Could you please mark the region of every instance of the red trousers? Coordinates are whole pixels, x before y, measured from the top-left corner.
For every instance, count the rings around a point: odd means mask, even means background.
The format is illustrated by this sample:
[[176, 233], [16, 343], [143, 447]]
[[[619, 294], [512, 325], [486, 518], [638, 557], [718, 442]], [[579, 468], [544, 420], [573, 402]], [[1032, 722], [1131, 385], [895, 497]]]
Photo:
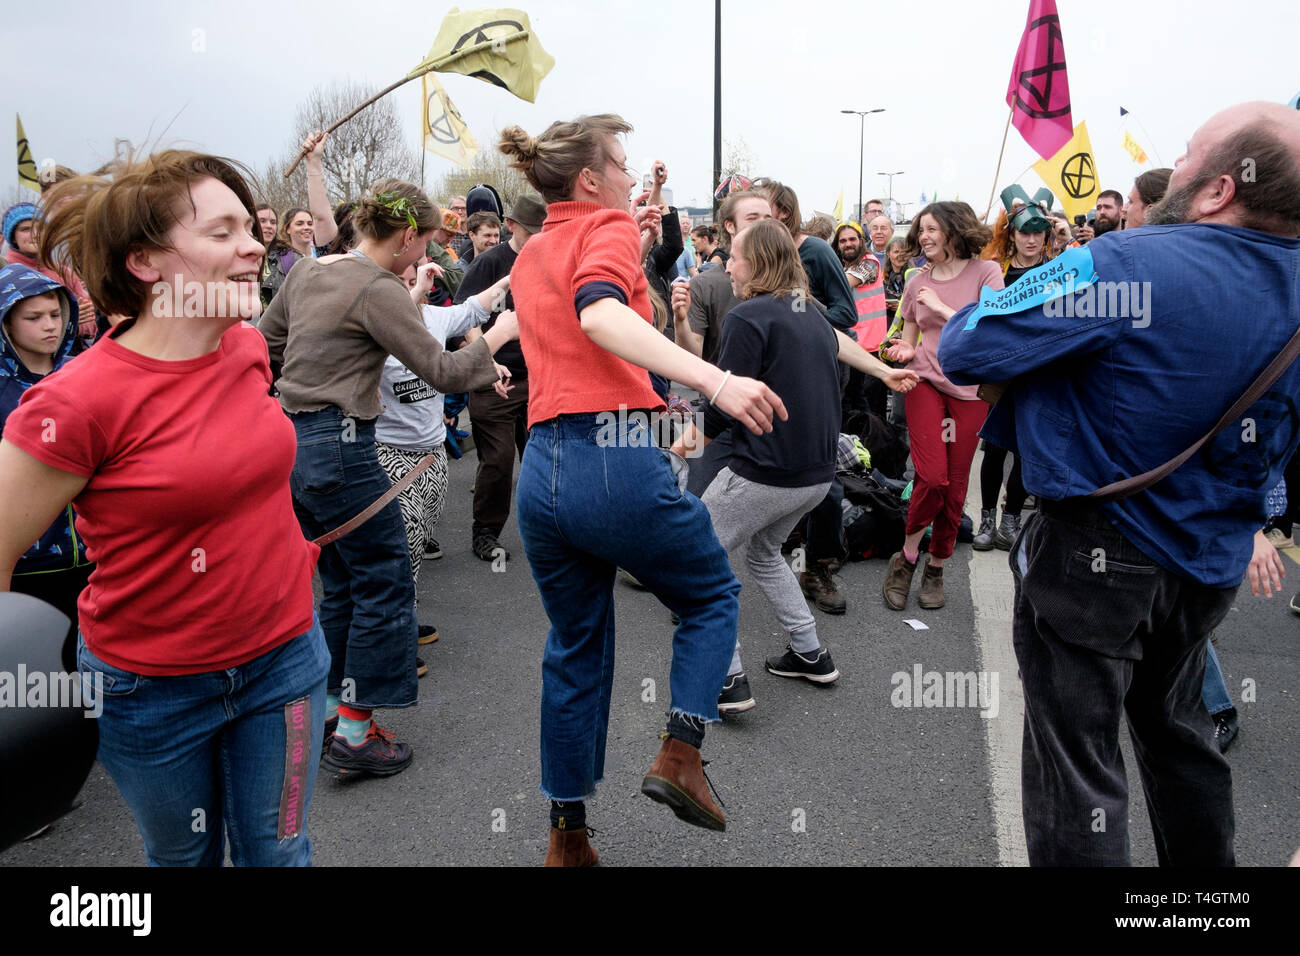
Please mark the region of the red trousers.
[[907, 535], [923, 530], [933, 522], [929, 551], [933, 558], [944, 559], [952, 556], [961, 519], [973, 459], [978, 446], [978, 432], [985, 420], [989, 406], [981, 400], [961, 400], [948, 396], [923, 381], [905, 396], [907, 425], [909, 429], [915, 476], [906, 525]]

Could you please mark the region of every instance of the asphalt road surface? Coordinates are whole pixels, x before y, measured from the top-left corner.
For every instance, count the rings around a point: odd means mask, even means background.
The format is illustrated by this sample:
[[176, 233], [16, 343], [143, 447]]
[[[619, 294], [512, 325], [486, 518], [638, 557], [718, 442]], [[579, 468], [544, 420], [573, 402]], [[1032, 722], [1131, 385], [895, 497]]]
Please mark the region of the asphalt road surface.
[[[1009, 636], [1011, 581], [1004, 552], [977, 553], [960, 544], [945, 576], [946, 608], [928, 611], [891, 612], [880, 597], [885, 561], [851, 563], [837, 576], [849, 607], [842, 618], [817, 613], [818, 630], [844, 676], [828, 688], [766, 674], [761, 658], [783, 652], [785, 642], [764, 599], [742, 570], [741, 641], [757, 708], [709, 728], [703, 751], [729, 820], [725, 834], [693, 829], [638, 792], [641, 780], [658, 749], [668, 704], [669, 614], [652, 596], [619, 582], [617, 658], [604, 781], [587, 807], [602, 865], [1020, 865], [1026, 863], [1019, 817], [1020, 692]], [[424, 564], [420, 581], [420, 619], [440, 627], [441, 640], [420, 650], [430, 667], [417, 708], [383, 712], [381, 720], [416, 748], [413, 766], [396, 777], [341, 783], [321, 773], [309, 818], [315, 865], [540, 865], [546, 852], [548, 805], [539, 792], [540, 657], [548, 626], [512, 518], [501, 539], [513, 556], [500, 571], [472, 556], [469, 527], [474, 455], [452, 464], [449, 498], [437, 535], [446, 557]], [[1219, 633], [1218, 651], [1241, 716], [1241, 734], [1228, 756], [1233, 767], [1239, 864], [1282, 866], [1300, 844], [1300, 621], [1285, 604], [1300, 585], [1293, 548], [1284, 593], [1267, 600], [1242, 592]], [[83, 792], [84, 803], [43, 837], [5, 852], [0, 864], [142, 866], [146, 861], [133, 820], [105, 772], [97, 764]], [[918, 664], [923, 671], [997, 674], [997, 714], [988, 707], [899, 707], [896, 689]], [[1130, 816], [1134, 864], [1155, 865], [1155, 854], [1132, 751], [1122, 730], [1132, 797]], [[966, 512], [979, 515], [974, 476]], [[1242, 702], [1243, 682], [1254, 687], [1253, 702]], [[913, 630], [904, 620], [921, 620], [929, 629]]]

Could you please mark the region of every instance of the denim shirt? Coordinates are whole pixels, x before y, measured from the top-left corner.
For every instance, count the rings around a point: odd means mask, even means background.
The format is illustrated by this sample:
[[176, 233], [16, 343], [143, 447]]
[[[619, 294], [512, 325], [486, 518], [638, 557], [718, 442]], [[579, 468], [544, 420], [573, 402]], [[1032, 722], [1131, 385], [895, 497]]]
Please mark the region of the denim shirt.
[[[1182, 224], [1109, 233], [1089, 243], [1097, 284], [1009, 314], [986, 315], [967, 328], [978, 302], [961, 310], [944, 327], [937, 355], [945, 373], [954, 383], [1012, 382], [985, 425], [981, 435], [1019, 455], [1026, 490], [1050, 501], [1082, 496], [1106, 484], [1150, 470], [1177, 456], [1207, 432], [1258, 376], [1300, 326], [1300, 241], [1242, 228], [1211, 224]], [[1111, 522], [1149, 557], [1167, 570], [1211, 587], [1237, 587], [1252, 556], [1252, 537], [1266, 522], [1265, 498], [1300, 443], [1300, 365], [1298, 361], [1235, 423], [1231, 423], [1171, 475], [1142, 493], [1101, 506]], [[1006, 289], [1010, 297], [1033, 281], [1032, 274]]]

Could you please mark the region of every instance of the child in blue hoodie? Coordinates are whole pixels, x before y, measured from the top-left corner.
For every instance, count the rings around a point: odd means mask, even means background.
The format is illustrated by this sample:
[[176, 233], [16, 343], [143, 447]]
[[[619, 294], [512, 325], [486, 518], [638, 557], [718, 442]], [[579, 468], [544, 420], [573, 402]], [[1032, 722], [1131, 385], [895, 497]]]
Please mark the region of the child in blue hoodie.
[[[24, 265], [10, 264], [0, 269], [0, 437], [9, 414], [14, 411], [26, 390], [67, 363], [76, 340], [78, 303], [63, 285]], [[78, 597], [85, 587], [93, 566], [86, 558], [85, 547], [76, 531], [72, 505], [68, 505], [64, 512], [21, 557], [13, 572], [11, 590], [37, 597], [62, 611], [71, 621], [64, 647], [64, 665], [75, 673], [75, 641]]]

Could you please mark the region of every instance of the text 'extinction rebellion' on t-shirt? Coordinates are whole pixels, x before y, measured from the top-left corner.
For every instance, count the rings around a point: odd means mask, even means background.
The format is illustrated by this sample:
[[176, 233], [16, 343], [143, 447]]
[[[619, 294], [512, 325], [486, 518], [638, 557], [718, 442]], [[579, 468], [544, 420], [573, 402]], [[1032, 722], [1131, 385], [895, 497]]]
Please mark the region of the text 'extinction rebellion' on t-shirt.
[[271, 377], [265, 343], [258, 331], [244, 322], [226, 331], [216, 352], [186, 361], [160, 361], [138, 354], [114, 340], [133, 323], [128, 320], [63, 371], [28, 390], [6, 424], [4, 438], [52, 468], [89, 478], [73, 503], [88, 556], [97, 565], [79, 602], [79, 625], [89, 650], [112, 666], [146, 675], [167, 676], [204, 672], [241, 665], [310, 629], [313, 618], [312, 572], [320, 549], [305, 540], [293, 511], [289, 480], [296, 453], [295, 428], [269, 393]]

